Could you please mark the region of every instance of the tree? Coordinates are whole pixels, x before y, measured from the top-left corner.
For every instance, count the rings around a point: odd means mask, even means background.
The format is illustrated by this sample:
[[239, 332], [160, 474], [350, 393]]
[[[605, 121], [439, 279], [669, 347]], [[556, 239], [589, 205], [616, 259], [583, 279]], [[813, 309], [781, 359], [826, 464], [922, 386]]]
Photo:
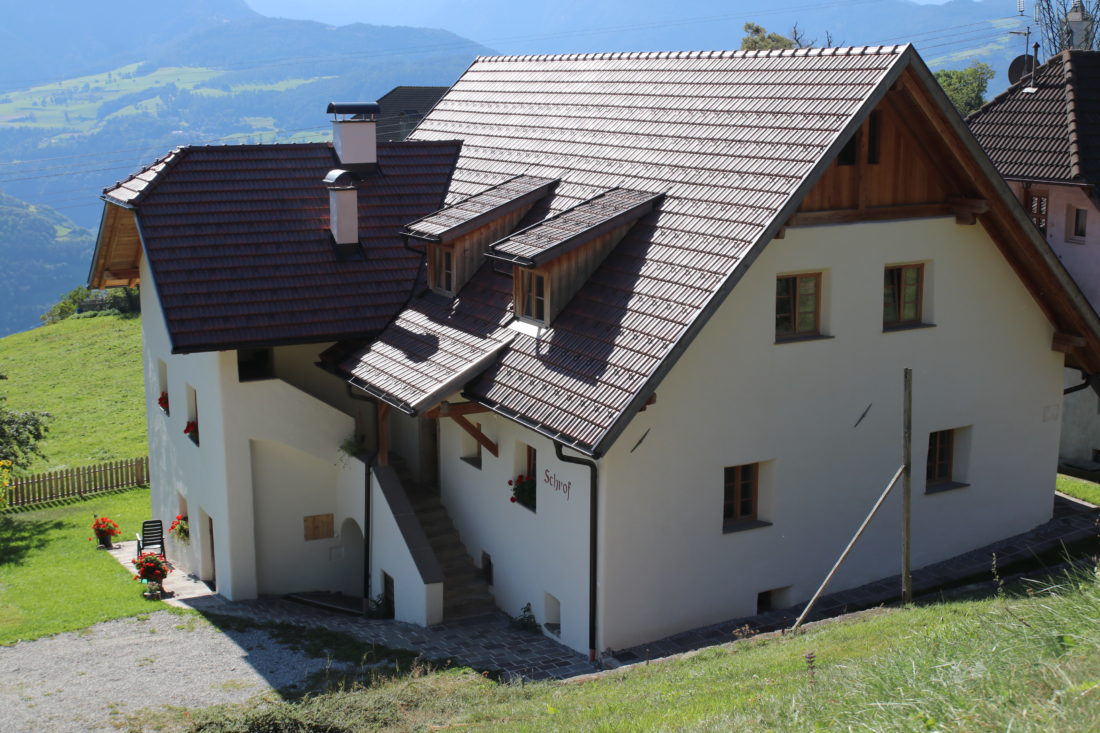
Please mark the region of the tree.
[[744, 25], [743, 30], [747, 35], [741, 40], [740, 50], [758, 50], [791, 49], [796, 47], [795, 41], [790, 38], [774, 33], [768, 33], [765, 28], [757, 24], [749, 22]]
[[[47, 422], [51, 416], [47, 413], [35, 411], [16, 411], [8, 409], [4, 404], [6, 396], [0, 394], [0, 461], [10, 461], [13, 468], [26, 468], [35, 456], [45, 457], [38, 444], [46, 435], [48, 431]], [[0, 374], [0, 379], [7, 379], [6, 375]]]
[[985, 103], [984, 97], [988, 83], [994, 76], [994, 71], [989, 65], [982, 62], [975, 62], [961, 70], [941, 70], [934, 73], [936, 79], [956, 108], [961, 116], [965, 117], [975, 111]]
[[[1100, 0], [1036, 0], [1035, 9], [1035, 18], [1038, 23], [1043, 55], [1048, 58], [1068, 48], [1076, 48], [1093, 51], [1099, 47], [1095, 20], [1100, 14]], [[1071, 12], [1075, 13], [1073, 18], [1066, 18]]]

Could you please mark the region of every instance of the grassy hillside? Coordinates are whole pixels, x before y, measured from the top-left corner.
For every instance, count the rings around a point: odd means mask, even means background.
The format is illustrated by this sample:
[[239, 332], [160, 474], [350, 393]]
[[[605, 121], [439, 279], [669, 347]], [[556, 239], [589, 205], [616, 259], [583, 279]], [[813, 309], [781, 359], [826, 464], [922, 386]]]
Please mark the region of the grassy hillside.
[[7, 406], [13, 409], [42, 410], [52, 413], [49, 437], [44, 446], [48, 459], [31, 467], [36, 471], [143, 455], [147, 453], [143, 378], [141, 367], [141, 324], [139, 318], [101, 317], [86, 319], [73, 319], [0, 339], [0, 371], [9, 377], [0, 383], [0, 389], [8, 397]]
[[0, 254], [3, 258], [3, 265], [0, 269], [0, 336], [38, 326], [40, 316], [64, 294], [84, 281], [93, 247], [93, 235], [50, 207], [30, 204], [0, 193]]
[[1090, 572], [1054, 587], [1013, 596], [869, 612], [855, 618], [822, 624], [797, 636], [750, 639], [702, 651], [695, 656], [623, 669], [590, 681], [500, 685], [467, 669], [368, 681], [365, 685], [298, 701], [214, 708], [198, 713], [152, 711], [134, 722], [166, 724], [157, 730], [229, 731], [375, 731], [447, 730], [466, 731], [983, 731], [1092, 731], [1100, 717], [1100, 624], [1096, 623], [1100, 586]]

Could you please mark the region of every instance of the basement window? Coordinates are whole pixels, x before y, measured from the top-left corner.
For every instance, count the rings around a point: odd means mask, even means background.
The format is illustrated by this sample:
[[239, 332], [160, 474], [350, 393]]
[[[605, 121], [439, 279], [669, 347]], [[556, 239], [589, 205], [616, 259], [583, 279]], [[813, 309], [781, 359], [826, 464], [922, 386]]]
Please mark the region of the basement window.
[[968, 487], [966, 480], [969, 459], [970, 427], [931, 432], [929, 436], [926, 464], [926, 493], [934, 493]]

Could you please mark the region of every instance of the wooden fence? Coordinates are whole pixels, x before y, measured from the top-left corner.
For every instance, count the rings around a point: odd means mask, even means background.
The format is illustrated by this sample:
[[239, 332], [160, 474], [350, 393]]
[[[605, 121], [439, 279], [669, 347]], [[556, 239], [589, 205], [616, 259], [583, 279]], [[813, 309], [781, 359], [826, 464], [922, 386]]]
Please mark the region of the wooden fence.
[[147, 484], [149, 479], [148, 456], [138, 458], [121, 460], [94, 465], [59, 470], [13, 479], [8, 489], [7, 506], [24, 506], [73, 497], [82, 497], [86, 495]]

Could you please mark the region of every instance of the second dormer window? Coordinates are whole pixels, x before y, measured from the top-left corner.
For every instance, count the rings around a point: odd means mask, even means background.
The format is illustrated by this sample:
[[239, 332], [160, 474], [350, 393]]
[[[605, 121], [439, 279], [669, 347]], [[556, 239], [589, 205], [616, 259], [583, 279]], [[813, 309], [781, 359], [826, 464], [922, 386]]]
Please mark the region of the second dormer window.
[[520, 269], [519, 289], [516, 300], [518, 316], [545, 323], [546, 319], [546, 300], [547, 296], [546, 283], [546, 276], [528, 269]]
[[454, 292], [454, 253], [449, 247], [434, 246], [431, 265], [430, 280], [432, 288], [450, 294]]

